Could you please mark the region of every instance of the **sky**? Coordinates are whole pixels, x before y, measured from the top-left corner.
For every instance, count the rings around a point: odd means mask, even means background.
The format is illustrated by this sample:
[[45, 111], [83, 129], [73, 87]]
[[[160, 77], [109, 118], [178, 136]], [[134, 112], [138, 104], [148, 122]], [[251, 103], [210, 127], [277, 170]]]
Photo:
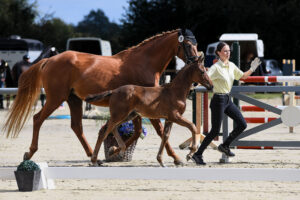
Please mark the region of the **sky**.
[[61, 18], [64, 22], [69, 23], [73, 23], [71, 24], [77, 25], [78, 22], [83, 20], [84, 16], [88, 15], [93, 8], [94, 10], [101, 9], [109, 19], [110, 22], [114, 22], [120, 24], [120, 19], [122, 18], [122, 14], [125, 14], [125, 10], [128, 6], [128, 0], [30, 0], [31, 3], [35, 1], [37, 2], [37, 9], [39, 12], [41, 17], [47, 14], [53, 13], [55, 17]]

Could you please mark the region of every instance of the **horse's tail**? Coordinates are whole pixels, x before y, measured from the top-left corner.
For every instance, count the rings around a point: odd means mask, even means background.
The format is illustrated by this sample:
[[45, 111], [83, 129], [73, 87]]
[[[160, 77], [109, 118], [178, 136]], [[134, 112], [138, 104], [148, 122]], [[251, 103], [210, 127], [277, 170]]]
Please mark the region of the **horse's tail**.
[[17, 137], [20, 131], [23, 127], [29, 116], [33, 111], [32, 108], [40, 92], [42, 86], [41, 73], [42, 68], [46, 65], [48, 59], [44, 59], [31, 66], [28, 70], [21, 74], [18, 84], [18, 90], [17, 95], [8, 114], [8, 118], [3, 128], [3, 131], [7, 131], [7, 137], [11, 136], [12, 137]]
[[102, 100], [107, 97], [111, 96], [113, 91], [112, 90], [108, 90], [110, 91], [106, 91], [98, 94], [95, 94], [87, 96], [88, 97], [84, 100], [87, 102], [93, 102], [97, 101]]

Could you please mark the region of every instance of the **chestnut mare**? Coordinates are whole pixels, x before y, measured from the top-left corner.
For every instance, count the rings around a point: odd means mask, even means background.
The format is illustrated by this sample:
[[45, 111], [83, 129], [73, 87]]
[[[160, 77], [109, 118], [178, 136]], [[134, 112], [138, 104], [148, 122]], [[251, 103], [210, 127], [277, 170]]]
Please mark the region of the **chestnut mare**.
[[[44, 107], [33, 117], [33, 133], [32, 142], [28, 152], [24, 153], [24, 160], [30, 159], [38, 149], [38, 140], [40, 128], [45, 119], [59, 107], [63, 101], [67, 101], [70, 109], [71, 119], [71, 127], [77, 136], [86, 152], [87, 156], [92, 156], [93, 151], [87, 141], [83, 132], [82, 123], [82, 101], [86, 98], [88, 94], [94, 94], [109, 90], [114, 89], [126, 84], [132, 84], [146, 86], [158, 86], [160, 77], [170, 61], [176, 55], [187, 62], [192, 61], [197, 58], [197, 43], [195, 38], [191, 31], [179, 29], [162, 33], [145, 40], [136, 46], [130, 48], [112, 56], [101, 56], [71, 51], [67, 51], [53, 57], [44, 59], [32, 66], [20, 76], [18, 93], [12, 107], [9, 112], [9, 116], [3, 128], [7, 132], [7, 136], [17, 137], [19, 133], [32, 111], [32, 107], [40, 92], [41, 87], [43, 86], [46, 94], [47, 100]], [[128, 147], [134, 140], [138, 139], [142, 129], [140, 117], [136, 117], [133, 122], [135, 127], [135, 132], [133, 137], [125, 143]], [[176, 164], [183, 163], [167, 142], [166, 149], [169, 155], [173, 157]], [[160, 121], [153, 119], [151, 122], [159, 135], [162, 137], [163, 126]], [[102, 106], [108, 106], [108, 100], [92, 104]]]
[[[111, 131], [113, 133], [121, 149], [120, 154], [124, 153], [126, 147], [122, 139], [117, 130], [117, 126], [130, 118], [132, 119], [138, 115], [152, 119], [157, 119], [164, 118], [165, 120], [164, 133], [157, 157], [158, 162], [164, 167], [162, 156], [163, 149], [168, 139], [173, 122], [186, 127], [192, 132], [193, 144], [187, 157], [188, 161], [196, 150], [196, 134], [199, 136], [195, 125], [182, 116], [186, 107], [186, 99], [193, 82], [200, 83], [208, 89], [212, 89], [213, 85], [206, 72], [205, 68], [202, 63], [203, 58], [197, 61], [187, 65], [179, 72], [171, 83], [162, 86], [152, 87], [147, 87], [132, 85], [125, 85], [113, 90], [90, 96], [85, 100], [88, 102], [93, 102], [102, 101], [106, 98], [109, 102], [110, 114], [110, 118], [107, 125], [100, 130], [100, 132], [91, 161], [95, 166], [97, 163], [97, 158], [99, 150], [103, 141]], [[201, 135], [201, 140], [203, 140], [205, 136]]]

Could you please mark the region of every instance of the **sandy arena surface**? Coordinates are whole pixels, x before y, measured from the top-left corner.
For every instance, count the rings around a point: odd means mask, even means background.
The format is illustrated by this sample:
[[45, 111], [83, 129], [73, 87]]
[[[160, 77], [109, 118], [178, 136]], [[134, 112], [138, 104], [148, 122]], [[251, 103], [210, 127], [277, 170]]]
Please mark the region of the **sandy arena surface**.
[[[193, 180], [179, 181], [153, 180], [55, 180], [56, 190], [43, 190], [31, 192], [19, 192], [15, 180], [0, 180], [0, 200], [19, 199], [43, 200], [64, 199], [110, 199], [114, 200], [133, 199], [173, 199], [256, 199], [270, 199], [274, 200], [289, 199], [300, 199], [300, 182], [253, 181], [197, 181]], [[36, 162], [47, 162], [49, 166], [89, 166], [90, 162], [77, 138], [71, 129], [69, 119], [52, 119], [45, 121], [40, 131], [39, 144], [39, 149], [32, 159]], [[184, 167], [207, 168], [295, 168], [300, 169], [300, 150], [233, 150], [236, 155], [229, 164], [220, 164], [221, 153], [209, 148], [204, 154], [204, 158], [207, 163], [207, 166], [197, 166], [191, 162], [186, 162]], [[16, 167], [22, 160], [24, 152], [28, 151], [31, 142], [32, 132], [32, 117], [22, 130], [18, 138], [14, 139], [7, 139], [2, 132], [0, 138], [0, 167]], [[160, 143], [160, 139], [151, 125], [145, 125], [149, 135], [143, 140], [139, 139], [134, 153], [132, 162], [105, 163], [104, 166], [119, 166], [160, 167], [156, 160], [156, 156]], [[289, 133], [289, 128], [282, 124], [247, 138], [255, 140], [300, 141], [300, 127], [294, 127], [294, 133]], [[186, 128], [174, 124], [169, 140], [175, 151], [184, 161], [188, 150], [180, 150], [177, 146], [192, 135]], [[94, 148], [99, 128], [103, 125], [105, 121], [98, 121], [83, 119], [84, 132], [92, 148]], [[6, 118], [7, 110], [0, 110], [0, 127], [2, 128]], [[185, 116], [192, 121], [192, 112], [191, 101], [189, 100]], [[243, 113], [244, 116], [277, 116], [269, 113]], [[164, 162], [169, 167], [174, 167], [172, 159], [164, 152]], [[65, 102], [65, 109], [56, 110], [52, 115], [70, 114]], [[280, 99], [267, 100], [273, 105], [282, 105]], [[99, 154], [99, 159], [104, 160], [103, 145]], [[106, 109], [100, 108], [104, 113]], [[248, 128], [255, 126], [249, 124]]]

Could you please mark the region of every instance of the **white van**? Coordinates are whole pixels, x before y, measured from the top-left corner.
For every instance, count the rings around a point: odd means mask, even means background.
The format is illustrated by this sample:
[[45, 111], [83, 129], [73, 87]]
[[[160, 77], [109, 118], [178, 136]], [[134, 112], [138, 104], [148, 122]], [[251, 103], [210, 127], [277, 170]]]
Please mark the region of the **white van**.
[[0, 58], [6, 61], [10, 67], [11, 68], [13, 67], [16, 62], [18, 62], [22, 60], [24, 55], [29, 55], [30, 59], [31, 62], [35, 60], [41, 53], [43, 49], [43, 43], [37, 40], [33, 39], [29, 39], [21, 38], [18, 36], [13, 36], [9, 38], [0, 38]]
[[[255, 56], [253, 57], [258, 57], [263, 58], [264, 56], [264, 45], [262, 40], [258, 39], [258, 34], [254, 33], [225, 33], [220, 36], [219, 41], [222, 41], [228, 43], [230, 47], [232, 43], [236, 41], [239, 42], [240, 48], [241, 64], [244, 60], [247, 54], [251, 53]], [[208, 56], [208, 62], [211, 62], [211, 63], [207, 64], [210, 66], [212, 63], [212, 59], [212, 58], [216, 58], [215, 51], [218, 44], [218, 42], [208, 44], [206, 52], [206, 56]]]
[[76, 38], [69, 38], [67, 41], [66, 50], [71, 50], [88, 53], [105, 56], [111, 56], [112, 54], [111, 46], [109, 41], [103, 40], [101, 38], [91, 37], [80, 37]]
[[[240, 48], [240, 58], [241, 70], [246, 71], [248, 68], [249, 63], [247, 63], [247, 55], [252, 54], [253, 58], [257, 57], [261, 58], [262, 62], [260, 69], [256, 71], [255, 75], [274, 76], [281, 76], [282, 72], [277, 61], [272, 59], [264, 59], [264, 44], [262, 40], [258, 39], [258, 34], [254, 33], [225, 33], [220, 36], [219, 41], [223, 41], [227, 43], [231, 46], [232, 43], [236, 41], [239, 42]], [[208, 45], [206, 50], [205, 65], [206, 67], [210, 67], [213, 63], [213, 61], [216, 57], [215, 52], [217, 46], [219, 42], [215, 42]]]

